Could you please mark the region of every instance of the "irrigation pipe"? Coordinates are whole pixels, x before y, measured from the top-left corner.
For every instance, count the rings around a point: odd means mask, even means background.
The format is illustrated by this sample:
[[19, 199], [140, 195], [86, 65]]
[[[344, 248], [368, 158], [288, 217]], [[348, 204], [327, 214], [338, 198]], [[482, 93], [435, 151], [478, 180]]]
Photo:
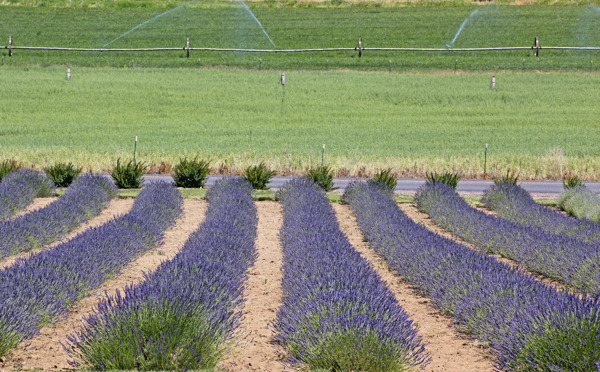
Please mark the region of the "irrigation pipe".
[[[190, 47], [140, 48], [84, 48], [50, 47], [16, 46], [3, 46], [2, 49], [23, 50], [44, 50], [86, 52], [132, 52], [167, 51], [178, 51], [183, 50], [213, 52], [238, 52], [261, 53], [288, 53], [311, 52], [353, 51], [357, 51], [357, 48], [320, 48], [298, 49], [248, 49], [226, 48], [194, 48]], [[465, 52], [488, 51], [525, 50], [535, 49], [535, 47], [483, 47], [479, 48], [362, 48], [363, 51], [400, 51], [404, 52], [408, 51], [421, 52]], [[600, 47], [563, 47], [541, 46], [537, 49], [556, 50], [590, 50], [588, 51], [600, 50]]]

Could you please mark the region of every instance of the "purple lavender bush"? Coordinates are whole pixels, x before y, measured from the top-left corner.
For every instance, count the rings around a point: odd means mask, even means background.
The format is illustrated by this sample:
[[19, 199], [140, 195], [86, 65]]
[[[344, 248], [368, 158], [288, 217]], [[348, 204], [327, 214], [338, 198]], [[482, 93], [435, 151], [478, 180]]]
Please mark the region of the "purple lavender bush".
[[375, 271], [351, 245], [339, 227], [333, 210], [320, 187], [311, 180], [303, 178], [287, 182], [276, 195], [284, 205], [284, 221], [280, 234], [284, 252], [283, 273], [283, 305], [278, 312], [275, 325], [278, 341], [288, 350], [291, 363], [304, 363], [312, 369], [382, 371], [402, 371], [417, 366], [425, 366], [430, 359], [412, 322]]
[[481, 200], [484, 205], [495, 212], [501, 218], [526, 226], [537, 228], [552, 234], [569, 236], [587, 243], [597, 244], [600, 243], [600, 225], [591, 221], [583, 219], [579, 220], [565, 215], [559, 212], [538, 204], [535, 201], [528, 192], [519, 186], [505, 183], [501, 183], [493, 186], [486, 190]]
[[412, 221], [398, 207], [386, 189], [366, 183], [353, 183], [347, 189], [342, 199], [349, 204], [367, 241], [406, 280], [417, 287], [423, 294], [432, 299], [434, 305], [455, 318], [457, 328], [473, 333], [476, 337], [489, 344], [497, 358], [495, 364], [498, 369], [510, 371], [595, 371], [600, 358], [600, 299], [596, 297], [575, 295], [549, 287], [485, 254], [473, 250], [452, 240], [443, 237]]
[[43, 208], [21, 216], [15, 219], [0, 223], [0, 258], [41, 247], [59, 239], [74, 229], [82, 223], [98, 215], [103, 209], [107, 207], [111, 199], [118, 196], [118, 191], [109, 179], [99, 176], [85, 176], [79, 178], [69, 187], [64, 195]]
[[560, 209], [565, 211], [570, 215], [582, 219], [592, 221], [595, 223], [600, 223], [600, 197], [592, 191], [581, 186], [578, 187], [566, 188], [559, 196], [557, 200], [557, 204]]
[[44, 173], [31, 170], [18, 170], [10, 173], [1, 180], [0, 187], [0, 222], [8, 219], [18, 212], [32, 203], [35, 198], [40, 197], [46, 197], [54, 194], [55, 190], [55, 186], [47, 177]]
[[136, 257], [159, 244], [166, 229], [173, 225], [176, 219], [182, 213], [182, 198], [175, 186], [165, 183], [154, 183], [144, 188], [137, 198], [130, 212], [99, 227], [90, 229], [67, 242], [28, 258], [20, 258], [16, 263], [0, 272], [0, 356], [4, 355], [21, 341], [32, 337], [44, 326], [59, 319], [72, 305], [117, 273]]
[[414, 200], [420, 210], [426, 212], [439, 225], [467, 241], [472, 243], [487, 251], [502, 255], [521, 263], [530, 270], [561, 281], [581, 291], [596, 294], [600, 294], [600, 247], [570, 237], [548, 233], [534, 227], [525, 226], [487, 214], [471, 206], [452, 189], [442, 184], [433, 184], [427, 183], [418, 190]]
[[248, 268], [255, 262], [256, 252], [254, 245], [257, 226], [257, 215], [249, 183], [240, 179], [221, 180], [206, 194], [210, 202], [205, 221], [191, 236], [173, 260], [165, 262], [153, 273], [145, 275], [145, 281], [138, 285], [127, 287], [123, 295], [110, 296], [100, 303], [96, 313], [86, 319], [86, 325], [82, 331], [69, 337], [71, 355], [81, 362], [95, 369], [180, 370], [206, 368], [213, 368], [231, 344], [234, 332], [239, 323], [243, 302], [243, 290]]

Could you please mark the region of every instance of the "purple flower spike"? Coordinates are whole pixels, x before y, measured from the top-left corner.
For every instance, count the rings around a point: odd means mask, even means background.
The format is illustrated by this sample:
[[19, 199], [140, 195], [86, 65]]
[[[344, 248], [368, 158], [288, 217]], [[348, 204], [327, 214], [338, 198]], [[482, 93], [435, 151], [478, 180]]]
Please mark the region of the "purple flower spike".
[[486, 250], [512, 259], [521, 263], [532, 271], [557, 279], [581, 291], [600, 294], [600, 247], [571, 237], [546, 232], [535, 227], [526, 226], [487, 214], [471, 206], [452, 189], [443, 184], [428, 184], [422, 186], [415, 196], [415, 202], [419, 208], [429, 214], [436, 223], [464, 239]]
[[86, 319], [86, 325], [82, 331], [69, 337], [71, 355], [96, 369], [179, 370], [213, 368], [231, 344], [234, 332], [240, 321], [243, 299], [243, 289], [248, 269], [256, 259], [255, 242], [257, 223], [256, 209], [251, 194], [252, 189], [246, 181], [239, 179], [227, 179], [219, 182], [206, 194], [210, 202], [205, 221], [191, 236], [173, 260], [165, 262], [154, 272], [146, 275], [146, 280], [138, 285], [127, 287], [124, 294], [108, 297], [100, 303], [97, 313]]
[[411, 366], [425, 366], [430, 359], [412, 322], [375, 271], [351, 245], [339, 227], [333, 210], [320, 187], [311, 180], [303, 178], [287, 182], [277, 195], [284, 205], [284, 222], [281, 231], [281, 238], [284, 251], [283, 276], [283, 306], [278, 312], [275, 326], [278, 333], [277, 338], [289, 352], [290, 362], [306, 363], [310, 368], [320, 368], [328, 370], [402, 371]]
[[74, 229], [82, 223], [98, 215], [103, 209], [107, 207], [110, 200], [118, 195], [118, 191], [110, 181], [103, 177], [97, 176], [82, 176], [72, 183], [63, 196], [43, 208], [24, 215], [12, 220], [0, 222], [0, 258], [22, 252], [31, 250], [56, 241]]
[[[496, 366], [501, 370], [572, 371], [591, 371], [600, 357], [600, 298], [592, 296], [578, 296], [551, 288], [483, 253], [477, 252], [461, 244], [436, 234], [414, 222], [401, 211], [385, 189], [365, 183], [354, 183], [346, 189], [343, 200], [349, 203], [356, 215], [360, 228], [372, 247], [385, 257], [390, 266], [396, 269], [403, 278], [419, 288], [440, 309], [454, 316], [460, 329], [469, 330], [481, 340], [489, 343], [497, 357]], [[419, 203], [429, 203], [428, 207], [443, 202], [450, 192], [445, 184], [427, 185], [419, 191]], [[472, 221], [465, 217], [465, 227], [469, 223], [478, 232]]]
[[578, 219], [570, 217], [535, 202], [535, 201], [528, 192], [519, 186], [504, 183], [499, 185], [494, 185], [485, 192], [481, 202], [488, 208], [494, 211], [500, 217], [522, 225], [540, 229], [546, 232], [557, 235], [562, 235], [574, 238], [583, 242], [598, 245], [600, 242], [600, 225], [587, 219]]
[[31, 170], [19, 170], [10, 173], [1, 180], [0, 187], [0, 221], [4, 221], [8, 219], [16, 213], [31, 204], [36, 197], [47, 197], [55, 193], [55, 187], [52, 181], [48, 179], [44, 173]]
[[32, 337], [44, 326], [57, 320], [76, 302], [116, 274], [130, 262], [144, 252], [157, 246], [162, 239], [164, 231], [173, 224], [182, 211], [182, 199], [176, 187], [166, 183], [155, 183], [144, 188], [137, 198], [130, 212], [99, 227], [90, 229], [71, 240], [29, 258], [18, 260], [15, 264], [0, 272], [0, 357], [21, 341]]

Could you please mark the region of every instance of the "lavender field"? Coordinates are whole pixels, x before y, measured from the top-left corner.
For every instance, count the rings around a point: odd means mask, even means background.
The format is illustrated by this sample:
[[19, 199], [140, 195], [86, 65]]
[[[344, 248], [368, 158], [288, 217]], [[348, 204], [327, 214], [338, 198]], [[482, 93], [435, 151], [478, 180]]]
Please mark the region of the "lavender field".
[[[240, 349], [256, 342], [242, 331], [248, 322], [266, 322], [261, 326], [271, 332], [260, 347], [276, 349], [277, 370], [387, 371], [436, 370], [435, 363], [443, 363], [425, 329], [441, 329], [444, 318], [458, 341], [453, 358], [468, 358], [461, 348], [469, 342], [478, 345], [474, 352], [488, 364], [475, 370], [600, 371], [600, 302], [597, 225], [538, 205], [522, 188], [497, 185], [487, 191], [482, 202], [496, 213], [496, 217], [475, 209], [445, 184], [426, 184], [416, 193], [415, 204], [440, 226], [482, 248], [478, 251], [452, 239], [440, 236], [403, 213], [383, 184], [361, 182], [352, 184], [341, 197], [351, 211], [339, 220], [320, 186], [304, 178], [289, 181], [275, 194], [283, 223], [276, 241], [268, 242], [284, 257], [274, 264], [281, 269], [280, 298], [260, 288], [253, 293], [247, 284], [249, 276], [262, 276], [254, 267], [258, 261], [269, 260], [257, 247], [260, 218], [250, 184], [235, 178], [219, 182], [207, 192], [206, 216], [181, 238], [181, 246], [137, 282], [122, 286], [111, 294], [96, 291], [115, 278], [126, 278], [132, 266], [145, 256], [159, 254], [188, 213], [179, 189], [165, 182], [146, 185], [128, 212], [55, 245], [47, 245], [74, 227], [100, 213], [117, 194], [111, 182], [93, 177], [80, 177], [62, 196], [45, 207], [10, 217], [37, 198], [53, 191], [38, 174], [21, 173], [5, 178], [0, 184], [9, 211], [0, 226], [3, 258], [22, 251], [31, 251], [0, 271], [0, 367], [50, 368], [68, 363], [79, 368], [131, 370], [215, 369], [220, 370], [268, 370], [258, 347], [248, 361], [234, 362]], [[69, 358], [59, 362], [45, 355], [46, 364], [28, 365], [21, 361], [26, 346], [61, 325], [79, 303], [98, 297], [98, 304], [49, 346], [65, 350]], [[378, 265], [366, 258], [350, 241], [344, 221], [356, 221], [366, 246], [384, 260]], [[273, 304], [269, 321], [248, 317], [248, 296], [258, 296]], [[429, 306], [425, 319], [415, 320], [407, 300], [415, 298]], [[400, 292], [382, 277], [383, 269], [395, 273], [392, 280], [410, 284], [413, 289]], [[539, 281], [539, 276], [561, 280], [569, 290], [561, 290]], [[502, 262], [485, 251], [500, 253], [531, 271]]]

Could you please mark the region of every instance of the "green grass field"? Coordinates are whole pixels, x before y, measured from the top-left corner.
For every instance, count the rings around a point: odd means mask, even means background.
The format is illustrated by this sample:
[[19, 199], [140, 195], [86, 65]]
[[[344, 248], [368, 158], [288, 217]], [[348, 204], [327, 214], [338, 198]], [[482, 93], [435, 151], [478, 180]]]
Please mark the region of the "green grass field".
[[[356, 52], [276, 54], [193, 52], [189, 59], [183, 50], [172, 52], [69, 52], [16, 50], [11, 58], [6, 49], [0, 49], [0, 159], [13, 158], [38, 168], [60, 161], [72, 161], [88, 170], [100, 171], [112, 168], [118, 158], [131, 159], [135, 135], [139, 137], [137, 157], [151, 166], [151, 171], [168, 171], [182, 156], [211, 158], [215, 173], [235, 173], [264, 160], [282, 175], [299, 173], [321, 162], [321, 145], [326, 144], [326, 161], [341, 175], [366, 176], [381, 168], [392, 167], [401, 176], [423, 176], [429, 171], [456, 170], [471, 178], [483, 176], [484, 144], [489, 143], [487, 171], [493, 175], [513, 168], [524, 178], [557, 178], [569, 171], [591, 181], [600, 175], [598, 136], [600, 51], [541, 51], [541, 57], [534, 57], [531, 50], [476, 53], [367, 52], [359, 59]], [[266, 1], [248, 2], [249, 12], [240, 1], [207, 0], [189, 1], [1, 0], [0, 41], [12, 36], [16, 46], [51, 46], [101, 48], [183, 47], [187, 36], [194, 47], [273, 49], [269, 36], [278, 49], [355, 46], [360, 35], [366, 47], [442, 47], [530, 46], [537, 34], [543, 46], [600, 46], [600, 2], [562, 1], [551, 6], [537, 0], [536, 5], [516, 6], [505, 3], [435, 2]], [[287, 84], [284, 89], [279, 83], [281, 71], [286, 73]], [[498, 89], [490, 90], [491, 75], [496, 75]], [[67, 66], [72, 68], [73, 81], [65, 81]], [[252, 17], [251, 12], [262, 23], [265, 33]]]
[[[12, 35], [16, 46], [51, 46], [97, 48], [184, 47], [188, 36], [193, 47], [273, 49], [269, 36], [278, 49], [307, 48], [356, 47], [359, 36], [363, 38], [365, 47], [409, 47], [442, 48], [449, 44], [456, 48], [471, 47], [532, 46], [535, 35], [540, 36], [541, 46], [600, 46], [600, 7], [594, 4], [517, 6], [492, 4], [484, 5], [442, 3], [438, 6], [407, 5], [385, 6], [335, 5], [307, 6], [312, 3], [271, 1], [249, 2], [248, 6], [264, 28], [266, 35], [240, 1], [170, 1], [163, 4], [146, 0], [143, 1], [103, 2], [79, 1], [84, 5], [67, 7], [45, 6], [1, 6], [0, 39], [5, 46]], [[187, 59], [184, 51], [154, 52], [70, 52], [17, 50], [11, 59], [3, 49], [4, 65], [52, 65], [69, 63], [74, 66], [204, 67], [213, 66], [232, 66], [255, 69], [314, 69], [393, 70], [399, 71], [434, 70], [493, 71], [500, 70], [589, 70], [592, 59], [600, 66], [600, 51], [564, 51], [542, 50], [540, 57], [534, 57], [531, 50], [491, 52], [367, 52], [360, 59], [355, 51], [282, 54], [195, 52]], [[18, 1], [53, 6], [65, 3], [61, 1]], [[469, 18], [459, 34], [460, 25]]]
[[399, 175], [422, 176], [428, 171], [457, 170], [471, 177], [483, 174], [485, 142], [489, 144], [487, 172], [503, 172], [510, 168], [519, 171], [522, 178], [557, 178], [568, 169], [587, 179], [596, 179], [600, 173], [599, 154], [600, 75], [593, 73], [500, 73], [496, 75], [497, 90], [490, 89], [491, 74], [408, 74], [365, 72], [286, 71], [286, 88], [279, 84], [280, 72], [215, 69], [149, 69], [73, 68], [71, 81], [67, 83], [65, 67], [3, 67], [0, 72], [0, 159], [13, 158], [40, 168], [59, 161], [71, 161], [87, 169], [98, 171], [111, 168], [119, 157], [131, 159], [135, 136], [139, 137], [137, 158], [149, 164], [176, 163], [182, 156], [211, 158], [216, 171], [235, 173], [264, 160], [281, 174], [297, 173], [321, 163], [321, 145], [326, 144], [325, 160], [341, 175], [364, 175], [383, 167], [392, 167]]

